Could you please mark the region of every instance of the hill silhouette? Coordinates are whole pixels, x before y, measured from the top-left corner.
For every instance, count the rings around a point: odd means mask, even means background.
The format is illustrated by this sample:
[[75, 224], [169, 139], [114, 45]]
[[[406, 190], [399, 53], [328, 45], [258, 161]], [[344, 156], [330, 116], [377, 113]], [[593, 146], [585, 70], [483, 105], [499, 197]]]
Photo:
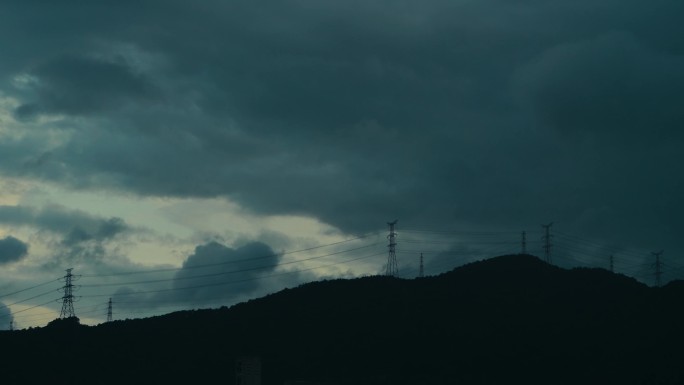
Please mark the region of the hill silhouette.
[[472, 263], [437, 276], [408, 280], [381, 276], [313, 282], [227, 308], [180, 312], [144, 319], [118, 321], [93, 327], [55, 326], [29, 330], [0, 333], [3, 366], [2, 383], [43, 383], [69, 377], [73, 383], [103, 384], [172, 383], [235, 383], [234, 362], [240, 356], [260, 356], [263, 368], [263, 384], [283, 384], [288, 381], [312, 384], [499, 384], [506, 383], [547, 384], [684, 384], [684, 313], [682, 309], [684, 282], [673, 282], [662, 288], [651, 288], [631, 278], [598, 269], [561, 269], [528, 255], [510, 255]]

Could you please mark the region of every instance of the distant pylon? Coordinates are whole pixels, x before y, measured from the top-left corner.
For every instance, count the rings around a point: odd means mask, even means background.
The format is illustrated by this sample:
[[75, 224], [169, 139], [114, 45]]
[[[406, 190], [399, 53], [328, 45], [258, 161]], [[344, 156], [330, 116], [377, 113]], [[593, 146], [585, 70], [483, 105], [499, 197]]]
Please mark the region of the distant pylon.
[[662, 271], [662, 266], [663, 264], [660, 257], [663, 253], [663, 250], [662, 250], [658, 252], [654, 252], [650, 253], [655, 257], [655, 264], [654, 262], [653, 266], [655, 269], [655, 283], [656, 287], [660, 287], [661, 285]]
[[521, 238], [521, 254], [527, 254], [526, 245], [527, 245], [526, 238], [526, 232], [524, 231], [522, 231]]
[[62, 298], [63, 305], [60, 314], [60, 319], [76, 317], [73, 306], [73, 288], [72, 279], [73, 277], [72, 272], [72, 268], [66, 269], [65, 283], [64, 287], [61, 289], [65, 292]]
[[552, 263], [551, 256], [551, 246], [552, 248], [551, 241], [552, 236], [550, 233], [550, 229], [553, 224], [554, 223], [550, 223], [547, 225], [541, 225], [544, 229], [544, 236], [543, 234], [542, 239], [544, 242], [544, 247], [543, 245], [544, 251], [545, 259], [547, 263]]
[[424, 268], [423, 257], [423, 253], [421, 253], [420, 256], [419, 274], [419, 277], [422, 278], [424, 277]]
[[10, 320], [10, 323], [9, 330], [12, 331], [14, 330], [13, 324], [13, 320]]
[[612, 255], [610, 255], [609, 262], [609, 267], [611, 272], [614, 272], [614, 256]]
[[388, 260], [386, 270], [386, 276], [394, 276], [398, 270], [396, 256], [396, 233], [394, 229], [397, 222], [397, 220], [392, 222], [388, 222], [389, 228], [389, 235], [387, 236], [389, 241], [388, 248]]
[[113, 315], [112, 310], [112, 300], [110, 297], [108, 303], [107, 318], [107, 322], [112, 322]]

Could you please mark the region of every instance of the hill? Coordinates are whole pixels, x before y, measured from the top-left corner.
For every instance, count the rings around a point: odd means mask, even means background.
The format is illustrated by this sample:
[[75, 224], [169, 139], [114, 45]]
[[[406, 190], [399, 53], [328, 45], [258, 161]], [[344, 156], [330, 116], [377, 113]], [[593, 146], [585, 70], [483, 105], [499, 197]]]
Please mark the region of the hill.
[[148, 383], [235, 383], [234, 360], [244, 355], [261, 357], [264, 384], [279, 384], [295, 380], [332, 384], [497, 384], [513, 382], [531, 384], [684, 384], [684, 342], [682, 302], [684, 298], [684, 284], [678, 281], [661, 288], [650, 288], [630, 278], [598, 269], [560, 269], [527, 255], [509, 255], [470, 264], [438, 276], [409, 280], [380, 276], [310, 283], [226, 308], [173, 313], [148, 319], [117, 321], [90, 328], [66, 323], [38, 329], [0, 333], [0, 344], [4, 369], [0, 383], [43, 383], [69, 377], [72, 382], [93, 384]]

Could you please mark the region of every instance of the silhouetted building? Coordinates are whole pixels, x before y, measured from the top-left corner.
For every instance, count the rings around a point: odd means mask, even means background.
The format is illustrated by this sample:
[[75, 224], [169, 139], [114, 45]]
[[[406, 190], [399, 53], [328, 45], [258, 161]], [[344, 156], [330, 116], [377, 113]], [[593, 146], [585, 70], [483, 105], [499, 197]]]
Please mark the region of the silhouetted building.
[[251, 356], [252, 357], [241, 357], [236, 360], [235, 372], [236, 374], [236, 385], [261, 385], [261, 362], [260, 358]]

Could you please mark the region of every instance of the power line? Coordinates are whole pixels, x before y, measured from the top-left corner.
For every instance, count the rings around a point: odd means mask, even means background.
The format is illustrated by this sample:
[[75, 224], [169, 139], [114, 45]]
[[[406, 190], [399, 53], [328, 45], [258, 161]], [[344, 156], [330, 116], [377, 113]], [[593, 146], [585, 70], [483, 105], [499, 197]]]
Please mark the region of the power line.
[[230, 274], [241, 273], [251, 271], [259, 270], [286, 265], [308, 261], [345, 253], [371, 247], [378, 245], [376, 242], [375, 244], [367, 245], [351, 249], [344, 250], [323, 255], [298, 260], [267, 265], [224, 272], [189, 276], [185, 277], [178, 277], [162, 279], [129, 282], [94, 284], [88, 284], [80, 285], [83, 287], [98, 287], [117, 286], [130, 285], [154, 283], [173, 281], [191, 279], [204, 278]]
[[468, 231], [446, 230], [436, 230], [414, 229], [406, 229], [402, 228], [401, 232], [422, 233], [447, 234], [473, 235], [489, 235], [514, 234], [519, 233], [516, 231]]
[[[380, 252], [374, 254], [360, 257], [348, 260], [311, 268], [275, 274], [254, 278], [222, 283], [224, 284], [237, 283], [282, 275], [317, 269], [350, 262], [373, 257], [384, 254], [384, 252]], [[176, 300], [167, 300], [162, 301], [149, 301], [145, 300], [133, 301], [125, 301], [117, 300], [117, 303], [122, 304], [139, 304], [148, 309], [150, 305], [156, 308], [161, 307], [176, 307], [184, 305]], [[203, 305], [224, 303], [228, 299], [224, 297], [209, 297], [211, 298], [204, 297], [202, 301]], [[148, 310], [143, 309], [136, 312], [132, 311], [121, 311], [125, 314], [129, 314], [136, 313], [134, 314], [149, 313]], [[216, 285], [202, 285], [205, 286], [218, 286]], [[137, 294], [142, 292], [132, 293], [130, 294]], [[212, 300], [208, 302], [204, 300]]]
[[[40, 321], [49, 320], [53, 320], [57, 317], [53, 316], [47, 317], [45, 316], [49, 314], [55, 314], [53, 313], [42, 313], [38, 314], [34, 314], [23, 316], [19, 319], [22, 323], [34, 323]], [[92, 314], [98, 312], [102, 313], [102, 309], [92, 309], [94, 310], [84, 311], [79, 310], [79, 315], [82, 316], [85, 314]], [[100, 314], [103, 315], [105, 314]]]
[[54, 279], [52, 280], [23, 289], [13, 292], [1, 295], [0, 294], [0, 298], [3, 298], [26, 291], [53, 283], [59, 281], [59, 279]]
[[[178, 288], [158, 290], [153, 290], [141, 292], [131, 293], [130, 294], [138, 294], [158, 292], [175, 290], [179, 290], [215, 286], [236, 283], [272, 277], [282, 275], [295, 273], [313, 270], [351, 262], [376, 256], [383, 254], [383, 252], [382, 252], [338, 262], [310, 268], [297, 270], [274, 274], [253, 278], [213, 284], [200, 285], [189, 287]], [[84, 297], [102, 297], [99, 295], [87, 295]], [[148, 305], [156, 301], [144, 301]], [[81, 314], [90, 313], [98, 310], [94, 310], [89, 312], [80, 312]], [[170, 304], [169, 306], [178, 306], [178, 303], [174, 304]], [[120, 303], [122, 301], [116, 301]]]
[[53, 290], [39, 294], [29, 298], [27, 298], [23, 300], [17, 301], [11, 304], [7, 305], [6, 306], [6, 307], [10, 307], [30, 300], [44, 296], [50, 294], [54, 293], [60, 289], [56, 290]]
[[[262, 279], [277, 276], [324, 268], [344, 263], [347, 263], [359, 260], [376, 256], [383, 253], [374, 253], [374, 254], [351, 259], [309, 268], [285, 272], [277, 274], [266, 275], [254, 278], [255, 279]], [[242, 280], [227, 282], [222, 282], [215, 284], [201, 285], [197, 285], [190, 287], [175, 288], [171, 290], [179, 290], [196, 288], [222, 285], [227, 284], [247, 281], [253, 279], [244, 279]], [[307, 260], [342, 253], [373, 246], [378, 244], [374, 244], [352, 249], [344, 250], [339, 252], [326, 254], [326, 255], [305, 259]], [[29, 310], [53, 302], [53, 300], [44, 304], [37, 305], [25, 310]], [[149, 292], [153, 292], [166, 291], [168, 290], [156, 290], [152, 291], [146, 291]], [[86, 312], [79, 312], [82, 314], [91, 313], [97, 310]], [[22, 301], [23, 302], [39, 296], [35, 296]], [[41, 295], [51, 294], [52, 292], [41, 293]], [[301, 262], [304, 260], [299, 260], [297, 261], [293, 261], [293, 263]], [[75, 287], [72, 282], [72, 292]], [[132, 293], [135, 294], [142, 294], [142, 292]], [[88, 297], [98, 297], [96, 296], [85, 296]], [[14, 314], [21, 313], [16, 311]], [[75, 277], [73, 273], [71, 277]], [[191, 278], [198, 278], [196, 276]], [[73, 297], [73, 291], [72, 293], [72, 299]]]
[[562, 232], [556, 231], [555, 230], [554, 235], [559, 237], [564, 238], [569, 241], [575, 243], [583, 244], [587, 247], [591, 247], [603, 249], [609, 249], [620, 250], [621, 255], [627, 254], [634, 257], [641, 257], [645, 254], [645, 250], [641, 249], [629, 248], [613, 246], [609, 246], [598, 241], [591, 240], [574, 235]]
[[[592, 258], [591, 264], [600, 264], [599, 260], [604, 258], [599, 256], [599, 255], [603, 254], [603, 251], [598, 251], [606, 248], [595, 246], [597, 247], [591, 246], [590, 248], [580, 243], [576, 243], [575, 241], [569, 240], [565, 237], [561, 236], [561, 240], [557, 242], [554, 246], [562, 250], [568, 251], [574, 254], [579, 254]], [[613, 271], [617, 265], [621, 266], [622, 271], [623, 269], [633, 267], [641, 267], [645, 264], [642, 262], [634, 262], [629, 260], [613, 258]], [[585, 260], [586, 264], [591, 262]], [[624, 252], [620, 252], [622, 257]], [[581, 258], [577, 260], [581, 262]]]
[[[118, 293], [118, 295], [133, 295], [183, 290], [211, 287], [220, 286], [256, 280], [277, 276], [313, 270], [332, 266], [355, 261], [369, 258], [384, 254], [383, 252], [373, 254], [348, 260], [310, 268], [289, 271], [262, 276], [231, 281], [184, 287], [163, 289], [142, 291], [132, 292]], [[108, 297], [110, 294], [103, 294], [99, 295], [83, 295], [84, 299], [86, 297], [90, 298], [95, 297]]]
[[48, 304], [53, 303], [56, 301], [54, 300], [47, 301], [49, 302], [36, 305], [28, 308], [13, 312], [4, 315], [0, 315], [0, 318], [4, 318], [18, 314], [26, 311], [31, 310], [38, 307], [44, 306]]
[[[500, 251], [517, 253], [518, 247], [525, 254], [529, 245], [539, 245], [538, 241], [529, 242], [527, 238], [528, 232], [455, 232], [420, 230], [401, 230], [418, 234], [401, 242], [420, 245], [443, 245], [457, 245], [473, 249], [464, 251], [444, 250], [396, 250], [396, 232], [393, 226], [397, 221], [390, 224], [388, 263], [385, 270], [394, 270], [392, 275], [397, 276], [396, 253], [410, 253], [414, 255], [409, 259], [414, 262], [415, 252], [420, 252], [419, 265], [407, 268], [415, 274], [417, 269], [419, 277], [425, 276], [423, 255], [438, 254], [458, 257], [445, 259], [440, 263], [432, 263], [436, 258], [431, 259], [429, 266], [433, 271], [436, 266], [460, 264], [472, 261], [487, 254], [492, 255]], [[553, 246], [561, 251], [555, 254], [559, 258], [583, 265], [597, 265], [605, 267], [606, 249], [614, 248], [568, 234], [558, 233], [558, 237]], [[375, 243], [359, 247], [318, 256], [280, 263], [227, 271], [183, 277], [118, 283], [108, 283], [85, 285], [91, 287], [120, 286], [205, 278], [264, 269], [308, 261], [371, 247], [379, 244]], [[204, 268], [246, 261], [251, 261], [318, 249], [369, 237], [369, 235], [300, 250], [216, 263], [173, 268], [94, 275], [86, 275], [86, 277], [96, 277], [119, 276], [159, 272], [170, 272], [196, 268]], [[319, 269], [381, 255], [381, 252], [370, 255], [325, 265], [236, 280], [210, 283], [184, 287], [123, 293], [119, 295], [132, 295], [180, 290], [186, 290], [217, 286], [261, 279]], [[649, 268], [646, 264], [635, 264], [635, 258], [624, 258], [621, 251], [617, 259], [611, 253], [609, 259], [609, 270], [625, 271], [619, 267]], [[662, 261], [660, 252], [651, 254], [656, 257], [655, 270], [656, 287], [661, 285], [663, 274], [678, 271], [684, 268], [670, 266]], [[543, 225], [544, 235], [540, 238], [547, 262], [551, 263], [551, 239], [557, 234], [551, 235], [551, 224]], [[65, 277], [64, 295], [61, 299], [64, 313], [66, 296], [71, 298], [70, 306], [73, 313], [73, 290], [75, 286], [70, 282], [77, 276], [71, 275], [70, 268]], [[52, 280], [4, 295], [0, 298], [17, 294], [58, 281]], [[28, 301], [55, 292], [49, 291], [14, 303], [9, 306]], [[112, 319], [112, 301], [110, 297], [107, 307], [107, 314], [97, 314]], [[465, 235], [466, 240], [451, 241], [447, 238], [457, 234]], [[127, 302], [149, 305], [158, 301]], [[41, 304], [13, 313], [15, 314], [45, 305]], [[104, 312], [101, 308], [82, 313]], [[112, 294], [106, 295], [89, 295], [84, 297], [106, 297]], [[637, 252], [627, 250], [625, 254], [635, 256]], [[509, 234], [519, 234], [521, 240], [516, 240], [517, 236], [509, 236]], [[643, 276], [648, 273], [642, 272], [631, 276]], [[177, 302], [167, 306], [183, 306]], [[148, 296], [148, 298], [165, 298], [162, 296]], [[485, 247], [467, 247], [474, 245], [485, 245]], [[202, 303], [210, 298], [201, 297]], [[71, 287], [71, 291], [67, 296], [67, 287]], [[402, 267], [402, 276], [407, 275]], [[216, 301], [227, 301], [224, 297]], [[392, 253], [395, 259], [392, 265]], [[127, 303], [125, 300], [116, 303]]]
[[320, 245], [307, 248], [284, 252], [271, 254], [255, 257], [246, 258], [207, 264], [201, 264], [176, 268], [166, 268], [141, 271], [132, 271], [104, 274], [96, 274], [82, 275], [82, 277], [90, 278], [97, 277], [103, 277], [127, 275], [143, 274], [163, 272], [170, 272], [189, 269], [193, 269], [223, 265], [269, 258], [303, 252], [346, 243], [361, 239], [365, 239], [377, 234], [377, 232], [367, 233], [367, 234], [352, 238], [323, 245]]
[[[54, 315], [59, 313], [58, 309], [48, 312], [44, 312], [33, 314], [21, 316], [20, 321], [24, 322], [30, 319], [33, 320], [34, 317], [39, 317], [38, 319], [44, 318], [49, 315], [54, 317]], [[95, 305], [85, 306], [79, 308], [79, 314], [84, 314], [91, 313], [96, 311], [100, 311], [101, 304], [97, 304]], [[84, 310], [85, 309], [92, 309], [90, 310]], [[55, 300], [50, 302], [56, 302]]]
[[430, 244], [441, 245], [439, 244], [450, 245], [462, 244], [464, 243], [470, 245], [492, 245], [505, 244], [509, 245], [516, 244], [520, 244], [516, 241], [478, 241], [478, 242], [458, 240], [446, 241], [412, 240], [402, 240], [403, 243], [416, 244]]

